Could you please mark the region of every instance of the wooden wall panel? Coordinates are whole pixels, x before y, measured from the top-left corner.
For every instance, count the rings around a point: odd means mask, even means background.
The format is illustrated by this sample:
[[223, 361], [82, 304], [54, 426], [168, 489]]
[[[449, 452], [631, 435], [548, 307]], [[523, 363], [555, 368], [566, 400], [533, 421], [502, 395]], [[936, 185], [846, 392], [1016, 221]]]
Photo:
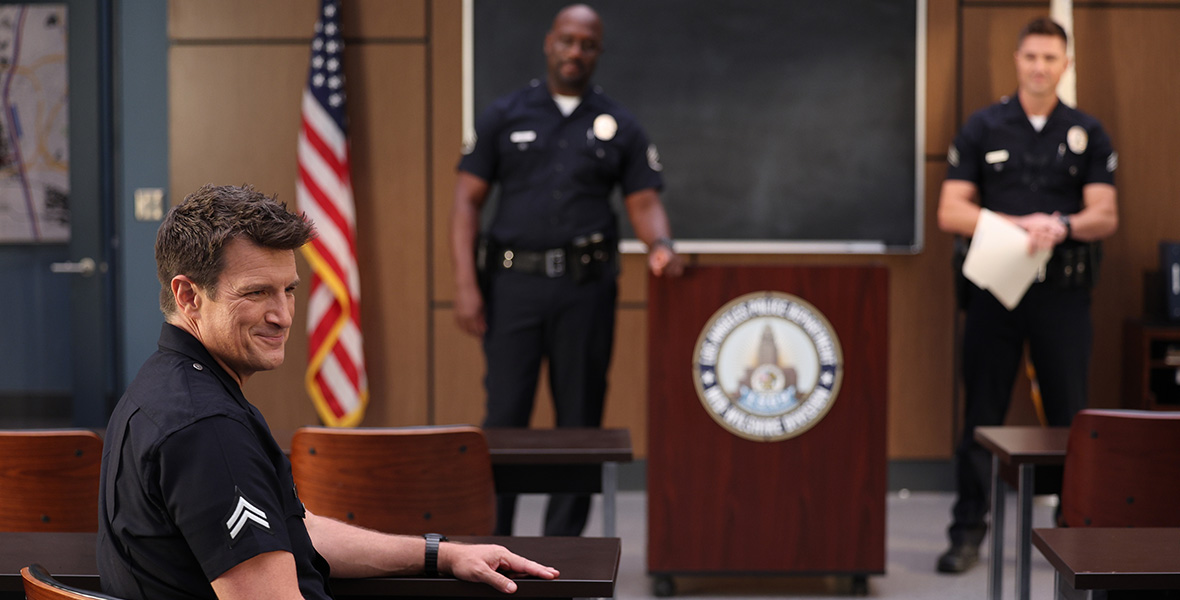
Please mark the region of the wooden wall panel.
[[[452, 302], [454, 297], [454, 286], [450, 260], [449, 225], [456, 175], [462, 140], [462, 4], [461, 0], [431, 0], [431, 41], [430, 48], [431, 74], [431, 113], [432, 133], [430, 150], [432, 159], [431, 223], [432, 295], [436, 302]], [[444, 323], [435, 323], [440, 327], [456, 327], [451, 319]]]
[[480, 340], [460, 330], [455, 324], [453, 311], [449, 307], [433, 309], [433, 321], [436, 325], [433, 334], [433, 370], [432, 393], [434, 404], [434, 424], [481, 424], [485, 413], [484, 404], [485, 397], [483, 386], [484, 360]]
[[[169, 37], [174, 40], [256, 40], [294, 38], [310, 40], [319, 7], [319, 0], [169, 0]], [[347, 38], [398, 37], [423, 38], [425, 34], [425, 0], [344, 0], [342, 7], [342, 28]]]
[[300, 120], [300, 95], [307, 76], [308, 48], [302, 44], [263, 45], [173, 46], [169, 54], [170, 140], [170, 166], [171, 198], [178, 200], [204, 183], [235, 184], [250, 183], [267, 194], [278, 193], [279, 199], [294, 204], [296, 142]]
[[425, 48], [421, 45], [381, 43], [353, 43], [345, 62], [348, 84], [354, 185], [358, 225], [358, 252], [362, 284], [362, 313], [371, 398], [364, 425], [413, 425], [426, 423], [428, 398], [427, 323], [429, 312], [426, 253], [427, 185], [427, 157], [423, 150], [427, 145]]
[[[624, 427], [630, 429], [635, 456], [645, 457], [647, 453], [647, 330], [647, 308], [633, 308], [623, 307], [618, 312], [616, 322], [615, 345], [609, 377], [604, 422], [605, 427]], [[652, 341], [658, 344], [659, 340]]]
[[962, 78], [961, 102], [960, 111], [964, 120], [974, 112], [1014, 92], [1017, 86], [1014, 62], [1017, 33], [1028, 21], [1045, 14], [1045, 7], [1027, 8], [963, 7], [962, 54], [960, 68], [965, 74]]
[[[945, 171], [945, 160], [929, 160], [925, 166], [925, 248], [922, 253], [912, 256], [888, 256], [884, 262], [889, 268], [889, 312], [888, 431], [887, 442], [891, 458], [938, 458], [944, 456], [953, 443], [952, 419], [954, 402], [954, 335], [955, 311], [952, 237], [938, 230], [935, 217], [940, 187]], [[844, 344], [856, 343], [854, 338]]]
[[1171, 10], [1143, 6], [1090, 8], [1076, 12], [1079, 102], [1084, 109], [1101, 119], [1114, 141], [1120, 159], [1116, 179], [1119, 190], [1120, 230], [1105, 244], [1106, 258], [1094, 300], [1095, 350], [1092, 362], [1091, 405], [1116, 406], [1120, 403], [1122, 352], [1122, 320], [1143, 315], [1142, 273], [1158, 269], [1158, 241], [1180, 239], [1180, 180], [1174, 175], [1180, 157], [1180, 80], [1174, 75], [1180, 71], [1180, 15], [1173, 2]]
[[957, 81], [956, 77], [958, 44], [958, 9], [956, 0], [929, 0], [927, 14], [926, 118], [925, 154], [944, 156], [957, 128], [956, 113]]

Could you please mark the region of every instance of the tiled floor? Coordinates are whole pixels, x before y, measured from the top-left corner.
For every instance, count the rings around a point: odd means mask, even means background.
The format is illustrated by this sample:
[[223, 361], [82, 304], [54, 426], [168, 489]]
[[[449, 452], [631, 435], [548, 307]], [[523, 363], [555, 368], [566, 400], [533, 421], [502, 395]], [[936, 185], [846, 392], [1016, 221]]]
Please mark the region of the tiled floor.
[[[987, 545], [985, 540], [981, 562], [967, 573], [958, 576], [938, 574], [934, 569], [936, 558], [945, 548], [945, 531], [953, 495], [948, 493], [916, 492], [912, 493], [891, 493], [888, 498], [886, 575], [869, 578], [869, 597], [915, 600], [982, 599], [986, 597]], [[827, 598], [848, 594], [850, 584], [844, 579], [789, 577], [763, 578], [724, 578], [684, 577], [675, 579], [678, 596], [702, 600], [716, 598]], [[650, 579], [646, 574], [646, 495], [641, 492], [621, 492], [618, 501], [619, 515], [618, 528], [624, 544], [615, 597], [622, 599], [653, 598]], [[1009, 496], [1007, 514], [1004, 595], [1006, 599], [1015, 599], [1015, 496]], [[544, 496], [522, 496], [517, 521], [516, 535], [539, 535]], [[1033, 599], [1052, 598], [1054, 570], [1033, 547], [1031, 595]], [[1051, 497], [1039, 498], [1034, 508], [1034, 527], [1049, 527], [1052, 521]], [[597, 535], [601, 532], [600, 507], [596, 498], [594, 511], [587, 529], [588, 534]]]

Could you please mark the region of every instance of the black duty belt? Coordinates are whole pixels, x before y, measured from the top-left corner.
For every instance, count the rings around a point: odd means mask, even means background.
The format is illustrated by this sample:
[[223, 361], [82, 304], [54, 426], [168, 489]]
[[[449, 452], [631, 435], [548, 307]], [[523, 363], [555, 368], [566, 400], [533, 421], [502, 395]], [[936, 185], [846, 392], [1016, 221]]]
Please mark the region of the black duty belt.
[[543, 251], [527, 251], [508, 249], [498, 249], [489, 259], [494, 267], [535, 275], [541, 275], [552, 278], [562, 277], [566, 271], [566, 251], [562, 247]]

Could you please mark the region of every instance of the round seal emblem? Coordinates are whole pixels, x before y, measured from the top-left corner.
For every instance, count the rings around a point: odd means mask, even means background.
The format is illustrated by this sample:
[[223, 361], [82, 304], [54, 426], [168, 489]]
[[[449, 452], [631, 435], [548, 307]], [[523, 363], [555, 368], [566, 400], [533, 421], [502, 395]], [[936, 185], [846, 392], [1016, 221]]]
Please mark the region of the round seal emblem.
[[762, 291], [741, 296], [727, 303], [710, 318], [701, 332], [693, 354], [695, 387], [703, 407], [717, 423], [735, 435], [755, 441], [779, 441], [800, 435], [815, 425], [825, 416], [837, 397], [843, 373], [842, 349], [830, 323], [813, 305], [793, 295], [771, 291]]

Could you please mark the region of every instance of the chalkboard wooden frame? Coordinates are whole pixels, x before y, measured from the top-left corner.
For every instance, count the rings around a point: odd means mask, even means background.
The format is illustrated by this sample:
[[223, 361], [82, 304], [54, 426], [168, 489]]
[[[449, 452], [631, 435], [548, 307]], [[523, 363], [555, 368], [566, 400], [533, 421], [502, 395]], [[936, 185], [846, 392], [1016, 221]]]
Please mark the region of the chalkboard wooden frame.
[[[693, 253], [751, 253], [854, 254], [917, 253], [923, 248], [926, 0], [836, 0], [820, 3], [773, 0], [597, 0], [591, 4], [603, 17], [607, 51], [599, 62], [594, 82], [636, 115], [660, 150], [666, 183], [663, 195], [680, 252]], [[570, 0], [464, 0], [464, 134], [470, 138], [475, 117], [491, 100], [544, 76], [543, 38], [556, 12]], [[623, 252], [644, 252], [624, 217], [620, 219]]]

